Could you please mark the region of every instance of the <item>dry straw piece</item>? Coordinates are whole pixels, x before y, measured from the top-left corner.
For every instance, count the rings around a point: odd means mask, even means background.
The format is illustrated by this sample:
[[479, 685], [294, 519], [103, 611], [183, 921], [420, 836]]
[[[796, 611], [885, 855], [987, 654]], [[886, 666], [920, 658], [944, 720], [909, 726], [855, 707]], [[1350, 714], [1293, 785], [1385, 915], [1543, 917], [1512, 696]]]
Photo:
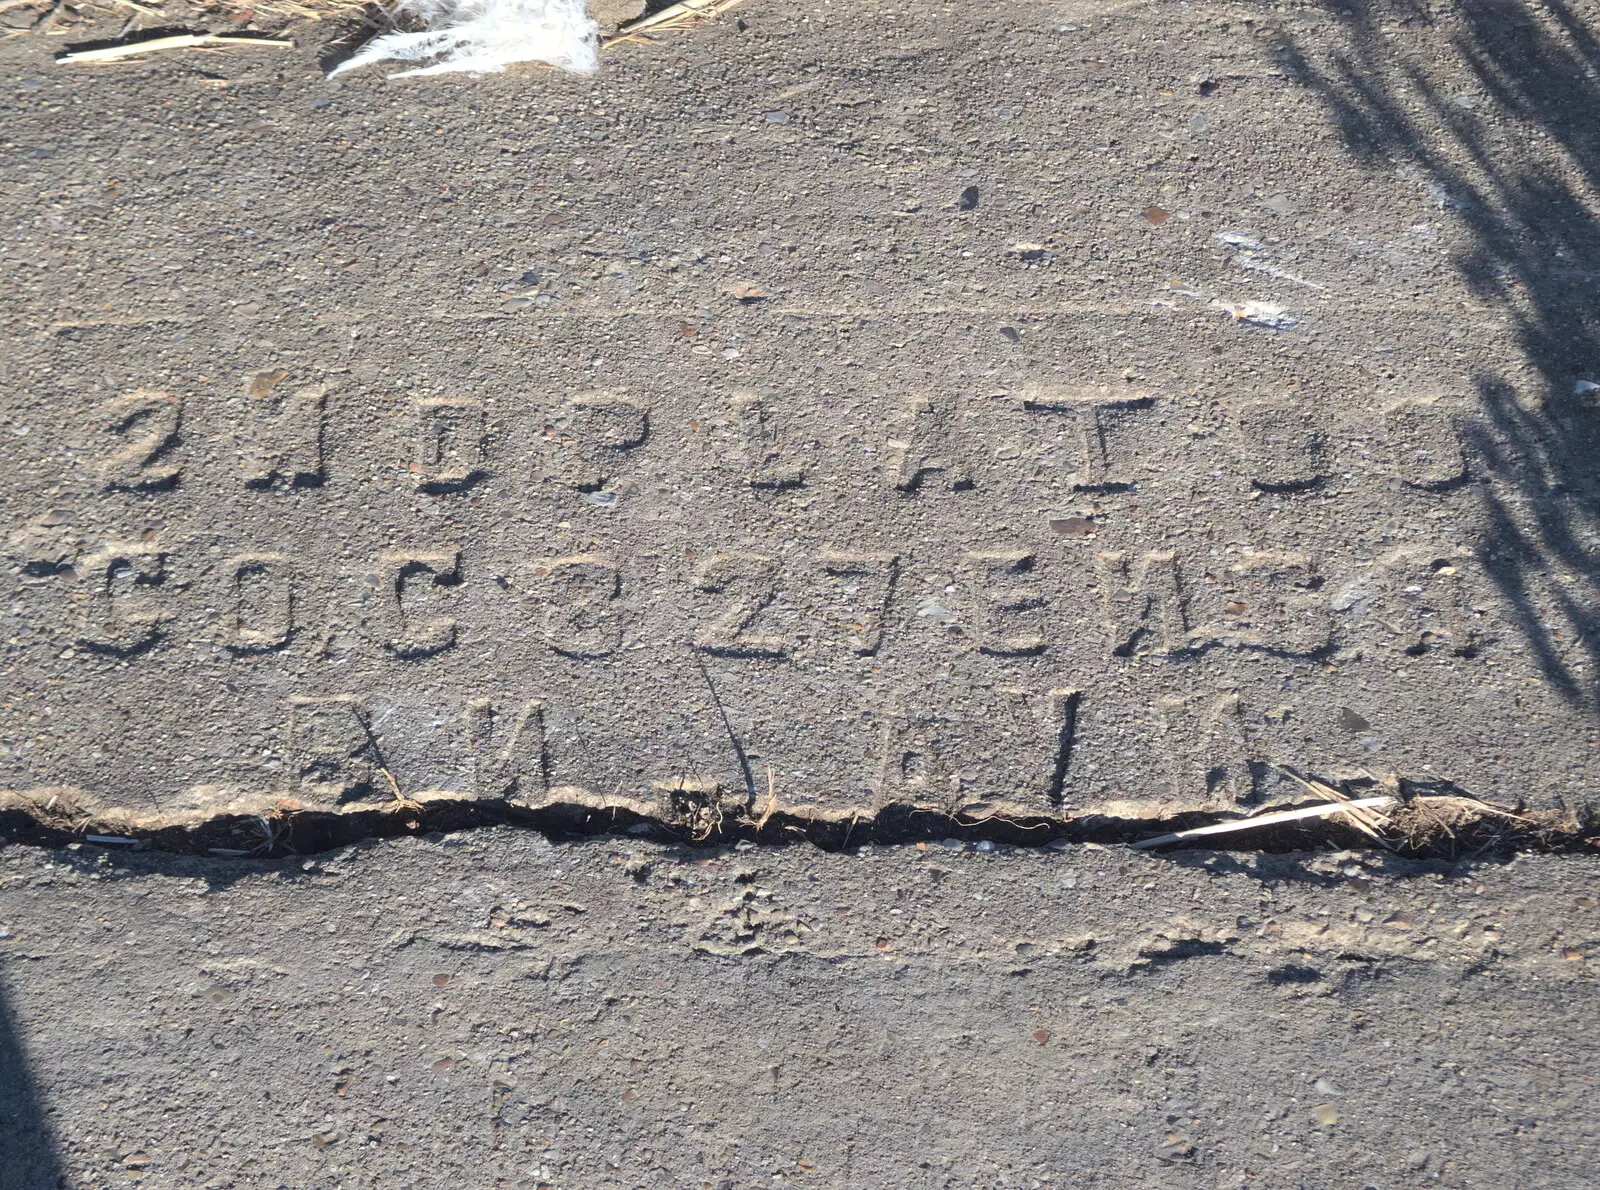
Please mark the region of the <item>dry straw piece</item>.
[[1339, 818], [1388, 850], [1455, 855], [1530, 846], [1547, 847], [1580, 844], [1593, 838], [1593, 828], [1557, 812], [1518, 812], [1465, 796], [1409, 794], [1399, 774], [1366, 777], [1387, 793], [1354, 799], [1338, 786], [1285, 769], [1281, 770], [1325, 803], [1258, 814], [1131, 843], [1132, 847], [1145, 849], [1299, 821]]
[[1134, 848], [1151, 848], [1203, 837], [1232, 833], [1295, 821], [1329, 817], [1339, 814], [1361, 814], [1394, 804], [1395, 798], [1386, 795], [1358, 800], [1342, 799], [1332, 804], [1297, 808], [1175, 832], [1130, 844]]
[[676, 3], [624, 25], [606, 39], [609, 43], [619, 41], [645, 33], [662, 32], [689, 27], [714, 18], [739, 4], [743, 0], [681, 0]]

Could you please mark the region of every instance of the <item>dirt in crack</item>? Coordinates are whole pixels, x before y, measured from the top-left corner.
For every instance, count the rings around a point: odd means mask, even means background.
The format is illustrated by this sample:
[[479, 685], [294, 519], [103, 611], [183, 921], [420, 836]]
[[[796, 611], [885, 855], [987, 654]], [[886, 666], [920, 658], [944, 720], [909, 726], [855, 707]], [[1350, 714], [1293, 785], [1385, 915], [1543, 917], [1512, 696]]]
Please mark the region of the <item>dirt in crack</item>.
[[[196, 823], [132, 831], [78, 817], [60, 804], [0, 810], [0, 839], [52, 848], [81, 841], [110, 848], [143, 849], [227, 859], [273, 858], [314, 854], [374, 839], [509, 826], [566, 838], [611, 835], [710, 848], [746, 841], [765, 846], [805, 844], [832, 851], [865, 844], [913, 844], [953, 839], [968, 843], [1039, 847], [1061, 842], [1127, 845], [1218, 823], [1246, 821], [1235, 815], [1195, 812], [1159, 819], [951, 812], [923, 806], [889, 805], [871, 813], [823, 814], [771, 806], [755, 811], [724, 804], [710, 814], [700, 798], [673, 797], [658, 813], [643, 813], [636, 807], [554, 803], [532, 808], [501, 801], [397, 801], [393, 806], [340, 813], [292, 809], [215, 818]], [[1502, 861], [1522, 852], [1571, 853], [1600, 851], [1600, 821], [1543, 812], [1481, 812], [1472, 798], [1410, 795], [1389, 816], [1389, 832], [1380, 838], [1340, 815], [1274, 823], [1171, 843], [1152, 852], [1194, 849], [1284, 853], [1331, 847], [1389, 851], [1403, 858]]]

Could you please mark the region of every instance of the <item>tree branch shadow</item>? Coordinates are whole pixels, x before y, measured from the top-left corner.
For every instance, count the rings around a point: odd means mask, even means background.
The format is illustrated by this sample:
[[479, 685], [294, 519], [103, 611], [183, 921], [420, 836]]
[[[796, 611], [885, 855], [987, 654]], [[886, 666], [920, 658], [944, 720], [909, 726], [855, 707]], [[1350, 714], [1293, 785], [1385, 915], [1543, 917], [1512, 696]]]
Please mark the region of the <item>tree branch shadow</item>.
[[[1472, 488], [1482, 506], [1481, 554], [1542, 674], [1566, 701], [1600, 710], [1600, 512], [1600, 432], [1600, 333], [1600, 46], [1593, 19], [1582, 18], [1561, 0], [1467, 0], [1434, 12], [1406, 0], [1321, 0], [1330, 24], [1300, 42], [1287, 35], [1278, 47], [1279, 66], [1324, 103], [1349, 152], [1372, 168], [1418, 171], [1431, 195], [1468, 232], [1469, 244], [1453, 262], [1473, 295], [1504, 316], [1521, 357], [1471, 378], [1480, 414], [1467, 428], [1465, 447], [1484, 467]], [[1397, 44], [1394, 31], [1426, 29], [1432, 43], [1425, 58]], [[1508, 118], [1518, 134], [1512, 136], [1475, 113], [1479, 106]], [[1470, 78], [1478, 93], [1446, 93], [1451, 76]]]

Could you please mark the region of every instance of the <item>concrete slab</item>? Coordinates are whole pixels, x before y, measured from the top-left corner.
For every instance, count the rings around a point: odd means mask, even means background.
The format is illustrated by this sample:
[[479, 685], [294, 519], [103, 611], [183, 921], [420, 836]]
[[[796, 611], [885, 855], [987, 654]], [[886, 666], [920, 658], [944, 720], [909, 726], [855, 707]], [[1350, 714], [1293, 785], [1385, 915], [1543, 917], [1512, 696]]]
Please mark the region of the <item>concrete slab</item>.
[[1586, 1186], [1596, 1155], [1594, 972], [1600, 939], [1593, 858], [1526, 857], [1508, 865], [1423, 865], [1349, 851], [1287, 857], [1186, 853], [1176, 862], [1115, 848], [883, 847], [831, 855], [808, 847], [709, 851], [600, 840], [556, 845], [531, 832], [500, 830], [392, 841], [273, 864], [14, 846], [0, 850], [0, 983], [29, 1080], [3, 1079], [25, 1107], [0, 1122], [5, 1190], [75, 1186], [746, 1187], [771, 1184], [916, 1187]]
[[749, 5], [701, 31], [614, 49], [593, 79], [535, 70], [479, 79], [323, 81], [309, 50], [55, 68], [41, 38], [9, 41], [6, 325], [0, 495], [12, 523], [0, 779], [16, 805], [65, 804], [98, 821], [148, 827], [288, 805], [327, 811], [446, 799], [566, 800], [739, 816], [770, 797], [799, 813], [848, 814], [894, 805], [1144, 817], [1255, 805], [1287, 791], [1277, 766], [1450, 781], [1491, 800], [1578, 811], [1592, 802], [1594, 745], [1595, 153], [1583, 21], [1531, 6], [1342, 14], [1261, 7], [981, 3], [909, 13], [889, 4]]

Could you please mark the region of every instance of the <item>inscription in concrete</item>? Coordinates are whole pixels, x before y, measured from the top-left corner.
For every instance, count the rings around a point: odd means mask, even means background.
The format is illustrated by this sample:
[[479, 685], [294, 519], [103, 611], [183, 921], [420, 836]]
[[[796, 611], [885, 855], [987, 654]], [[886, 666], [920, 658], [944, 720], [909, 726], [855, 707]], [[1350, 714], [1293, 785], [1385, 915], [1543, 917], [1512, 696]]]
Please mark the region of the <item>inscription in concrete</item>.
[[332, 810], [438, 798], [628, 802], [701, 818], [770, 802], [832, 815], [897, 805], [1124, 816], [1255, 805], [1283, 791], [1283, 766], [1336, 774], [1397, 771], [1490, 793], [1544, 789], [1521, 739], [1537, 718], [1576, 732], [1586, 720], [1530, 656], [1520, 623], [1562, 592], [1559, 578], [1517, 591], [1497, 577], [1497, 540], [1483, 500], [1494, 471], [1462, 398], [1290, 388], [1213, 396], [1176, 366], [1137, 379], [1056, 364], [998, 383], [925, 369], [801, 381], [775, 370], [765, 388], [666, 371], [600, 387], [558, 371], [532, 381], [509, 366], [528, 350], [502, 345], [508, 379], [435, 379], [419, 364], [403, 388], [376, 382], [376, 367], [325, 369], [264, 358], [233, 377], [136, 376], [123, 392], [87, 380], [57, 393], [73, 449], [36, 468], [11, 492], [10, 651], [3, 783], [17, 791], [65, 790], [97, 814], [167, 822], [279, 804]]

